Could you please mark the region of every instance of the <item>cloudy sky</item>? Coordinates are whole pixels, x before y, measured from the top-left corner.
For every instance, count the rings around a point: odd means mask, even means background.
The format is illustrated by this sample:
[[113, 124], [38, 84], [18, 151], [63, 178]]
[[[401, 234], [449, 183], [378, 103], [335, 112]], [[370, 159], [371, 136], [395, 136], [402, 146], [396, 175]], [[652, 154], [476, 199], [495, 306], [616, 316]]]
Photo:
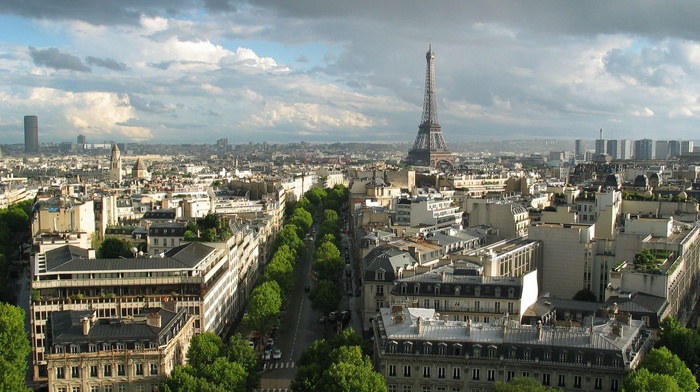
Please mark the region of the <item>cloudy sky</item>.
[[637, 0], [595, 1], [491, 1], [261, 0], [238, 1], [232, 0], [5, 0], [0, 2], [0, 143], [23, 143], [23, 115], [38, 115], [41, 142], [73, 141], [81, 133], [91, 142], [212, 143], [225, 136], [231, 144], [253, 142], [414, 141], [420, 123], [425, 81], [425, 53], [430, 42], [435, 53], [438, 114], [447, 143], [512, 138], [595, 139], [602, 127], [606, 139], [698, 139], [700, 75], [700, 1]]

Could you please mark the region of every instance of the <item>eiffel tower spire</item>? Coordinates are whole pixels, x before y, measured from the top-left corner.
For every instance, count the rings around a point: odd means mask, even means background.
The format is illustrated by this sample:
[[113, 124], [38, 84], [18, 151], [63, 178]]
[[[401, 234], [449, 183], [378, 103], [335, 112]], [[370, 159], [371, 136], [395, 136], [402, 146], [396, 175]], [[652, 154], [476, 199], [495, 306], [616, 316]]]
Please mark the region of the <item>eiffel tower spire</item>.
[[454, 166], [454, 160], [445, 142], [438, 119], [435, 92], [435, 76], [434, 65], [435, 55], [430, 44], [426, 57], [427, 65], [426, 70], [425, 91], [423, 109], [421, 121], [418, 133], [412, 148], [409, 150], [408, 155], [404, 162], [407, 164], [427, 166], [431, 167], [444, 166]]

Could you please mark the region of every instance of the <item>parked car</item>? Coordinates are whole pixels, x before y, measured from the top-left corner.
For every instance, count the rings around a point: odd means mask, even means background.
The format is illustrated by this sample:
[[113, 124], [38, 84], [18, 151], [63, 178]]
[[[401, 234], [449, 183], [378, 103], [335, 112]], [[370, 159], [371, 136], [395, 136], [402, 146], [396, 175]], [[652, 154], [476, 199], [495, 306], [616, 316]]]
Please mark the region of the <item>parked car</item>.
[[272, 350], [265, 350], [263, 355], [263, 359], [266, 360], [270, 360], [272, 355]]
[[272, 328], [271, 335], [272, 338], [276, 338], [279, 334], [279, 328], [280, 327], [276, 326]]
[[277, 360], [281, 359], [282, 355], [282, 353], [280, 349], [276, 349], [273, 354], [272, 358], [276, 360]]
[[269, 339], [268, 337], [266, 344], [270, 346], [274, 345], [274, 340], [271, 336]]
[[249, 340], [248, 344], [250, 345], [248, 346], [254, 349], [255, 349], [255, 342], [251, 340]]

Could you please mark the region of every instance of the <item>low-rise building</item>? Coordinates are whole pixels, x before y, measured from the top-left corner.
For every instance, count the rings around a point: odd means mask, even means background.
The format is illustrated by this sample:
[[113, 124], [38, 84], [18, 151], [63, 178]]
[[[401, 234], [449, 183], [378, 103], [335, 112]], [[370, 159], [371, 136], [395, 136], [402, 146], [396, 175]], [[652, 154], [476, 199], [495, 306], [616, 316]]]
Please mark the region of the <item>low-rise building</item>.
[[48, 318], [46, 328], [51, 331], [46, 340], [47, 380], [50, 392], [94, 391], [116, 392], [123, 391], [156, 391], [163, 378], [169, 375], [175, 366], [187, 364], [187, 353], [191, 338], [195, 334], [194, 319], [183, 309], [176, 311], [159, 308], [145, 309], [139, 314], [124, 318], [98, 318], [95, 310], [52, 312]]
[[374, 343], [374, 365], [386, 380], [390, 392], [408, 391], [490, 391], [497, 381], [506, 382], [516, 377], [531, 377], [546, 386], [559, 387], [566, 391], [589, 390], [618, 391], [626, 374], [636, 368], [653, 343], [652, 335], [640, 322], [623, 314], [581, 327], [560, 327], [541, 325], [522, 325], [506, 317], [491, 323], [478, 323], [467, 321], [444, 321], [433, 309], [394, 307], [382, 308], [373, 321]]

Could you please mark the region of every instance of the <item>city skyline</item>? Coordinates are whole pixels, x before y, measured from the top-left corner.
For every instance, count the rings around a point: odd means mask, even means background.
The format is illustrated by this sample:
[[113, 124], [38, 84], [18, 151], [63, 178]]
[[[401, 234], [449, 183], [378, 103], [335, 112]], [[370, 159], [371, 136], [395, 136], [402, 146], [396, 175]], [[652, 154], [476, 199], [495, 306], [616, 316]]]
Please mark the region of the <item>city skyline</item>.
[[74, 140], [80, 134], [91, 140], [160, 143], [211, 143], [226, 137], [232, 144], [250, 142], [412, 142], [420, 124], [424, 85], [424, 54], [430, 44], [436, 54], [435, 76], [441, 127], [448, 145], [472, 140], [557, 138], [594, 140], [602, 127], [608, 140], [694, 140], [700, 90], [698, 17], [700, 5], [686, 0], [669, 7], [657, 2], [574, 3], [544, 2], [532, 4], [497, 1], [480, 4], [455, 2], [425, 3], [315, 2], [157, 1], [153, 2], [117, 1], [82, 4], [66, 3], [57, 8], [48, 0], [30, 3], [0, 3], [0, 134], [5, 144], [24, 141], [24, 115], [38, 115], [41, 143]]

